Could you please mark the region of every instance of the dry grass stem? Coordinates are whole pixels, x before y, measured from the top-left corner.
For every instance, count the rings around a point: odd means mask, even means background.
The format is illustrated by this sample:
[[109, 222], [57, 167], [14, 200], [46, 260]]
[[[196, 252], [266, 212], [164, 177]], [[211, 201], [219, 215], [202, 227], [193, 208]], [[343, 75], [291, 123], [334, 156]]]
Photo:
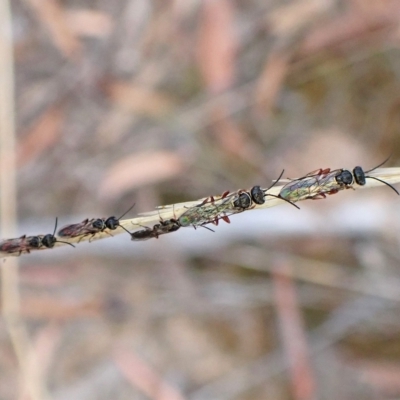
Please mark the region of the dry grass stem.
[[[0, 25], [2, 29], [0, 35], [0, 160], [0, 200], [1, 230], [2, 236], [14, 236], [16, 231], [16, 197], [16, 155], [14, 92], [14, 75], [11, 18], [11, 13], [9, 1], [5, 0], [0, 2]], [[28, 335], [26, 328], [20, 313], [20, 302], [19, 281], [18, 260], [14, 259], [1, 269], [2, 307], [2, 313], [19, 365], [22, 381], [21, 389], [29, 394], [32, 400], [42, 400], [46, 399], [40, 380], [35, 374], [37, 363]]]
[[[175, 219], [179, 217], [190, 208], [200, 204], [205, 198], [194, 201], [186, 202], [169, 205], [161, 206], [154, 211], [144, 213], [140, 213], [137, 217], [120, 221], [120, 225], [127, 229], [128, 231], [133, 232], [143, 229], [145, 227], [152, 227], [160, 222], [160, 220]], [[112, 231], [107, 230], [97, 233], [94, 235], [80, 236], [73, 238], [61, 237], [60, 240], [70, 243], [75, 244], [86, 241], [92, 241], [111, 237], [126, 232], [123, 228], [118, 227]], [[391, 184], [400, 183], [400, 168], [382, 168], [370, 172], [368, 175], [385, 181]], [[255, 204], [255, 206], [247, 211], [258, 209], [263, 209], [285, 204], [287, 205], [287, 202], [275, 197], [267, 197], [265, 199], [265, 203], [261, 205]], [[367, 179], [365, 186], [354, 185], [356, 189], [362, 189], [376, 187], [385, 185], [373, 179]], [[266, 194], [271, 194], [277, 196], [280, 192], [283, 186], [275, 186], [267, 191]], [[9, 257], [19, 255], [16, 253], [3, 253], [3, 257]], [[220, 200], [222, 195], [213, 196], [216, 201]], [[62, 243], [56, 243], [55, 247], [66, 245]], [[44, 246], [38, 250], [47, 250]]]

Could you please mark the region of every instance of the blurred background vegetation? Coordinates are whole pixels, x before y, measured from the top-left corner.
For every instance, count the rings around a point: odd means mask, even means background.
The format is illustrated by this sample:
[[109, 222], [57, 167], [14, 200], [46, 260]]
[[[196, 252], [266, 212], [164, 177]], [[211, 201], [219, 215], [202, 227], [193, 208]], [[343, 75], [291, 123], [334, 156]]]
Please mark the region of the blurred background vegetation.
[[[319, 168], [372, 168], [392, 153], [388, 166], [400, 164], [400, 4], [394, 0], [158, 0], [13, 0], [11, 4], [15, 69], [19, 234], [51, 233], [56, 215], [62, 224], [80, 222], [84, 217], [119, 216], [135, 202], [134, 213], [152, 210], [155, 206], [190, 200], [255, 185], [268, 186], [284, 167], [286, 176], [297, 177]], [[28, 363], [23, 379], [4, 322], [0, 322], [0, 395], [1, 399], [155, 399], [159, 400], [336, 399], [392, 399], [400, 397], [400, 348], [399, 199], [386, 187], [364, 191], [345, 191], [322, 201], [304, 201], [299, 212], [289, 205], [233, 216], [231, 225], [217, 226], [216, 233], [188, 228], [145, 243], [131, 243], [127, 234], [72, 249], [58, 249], [20, 257], [21, 315], [38, 362]]]

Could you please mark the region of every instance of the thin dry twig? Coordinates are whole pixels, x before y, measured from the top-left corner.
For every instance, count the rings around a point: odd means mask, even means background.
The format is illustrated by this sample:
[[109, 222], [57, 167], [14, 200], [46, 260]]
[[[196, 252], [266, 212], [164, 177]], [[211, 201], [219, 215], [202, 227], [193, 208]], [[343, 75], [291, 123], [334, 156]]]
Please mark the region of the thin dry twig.
[[[309, 258], [298, 256], [291, 254], [291, 261], [296, 264], [296, 268], [289, 271], [280, 271], [281, 275], [286, 274], [292, 279], [310, 284], [338, 290], [347, 291], [357, 294], [379, 298], [396, 302], [400, 302], [399, 281], [393, 277], [385, 281], [384, 290], [371, 284], [370, 280], [364, 276], [364, 272], [356, 272], [351, 273], [346, 266], [329, 262], [317, 261]], [[242, 246], [237, 249], [231, 249], [229, 253], [218, 255], [212, 253], [207, 255], [207, 259], [221, 263], [234, 263], [239, 265], [243, 268], [256, 271], [269, 273], [273, 273], [273, 267], [263, 261], [272, 257], [282, 257], [282, 252], [273, 252], [258, 248], [254, 246]]]
[[[86, 241], [91, 241], [105, 238], [109, 238], [118, 234], [125, 233], [126, 235], [126, 230], [132, 232], [143, 229], [145, 227], [152, 227], [160, 222], [160, 220], [177, 219], [190, 208], [200, 204], [207, 198], [204, 198], [194, 201], [173, 204], [158, 207], [157, 210], [145, 213], [141, 213], [136, 217], [119, 221], [120, 226], [113, 230], [106, 229], [93, 235], [89, 234], [84, 236], [70, 237], [61, 237], [60, 240], [69, 243], [74, 244]], [[377, 178], [391, 184], [400, 183], [400, 168], [380, 168], [368, 173], [368, 176]], [[250, 209], [245, 211], [267, 208], [283, 204], [287, 204], [287, 202], [276, 197], [266, 196], [263, 204], [256, 204]], [[375, 179], [367, 179], [364, 186], [356, 185], [357, 189], [370, 188], [384, 185]], [[278, 196], [283, 186], [273, 186], [265, 193]], [[18, 252], [10, 253], [3, 252], [2, 255], [5, 257], [19, 256]], [[216, 201], [220, 200], [222, 195], [213, 196]], [[66, 244], [57, 242], [54, 247], [62, 246]], [[43, 246], [37, 250], [43, 250], [48, 249]]]
[[294, 282], [290, 276], [290, 266], [287, 260], [283, 259], [276, 262], [272, 278], [274, 284], [277, 313], [280, 322], [281, 334], [289, 366], [289, 372], [291, 376], [292, 390], [294, 399], [301, 400], [312, 399], [316, 398], [316, 386], [314, 374], [311, 368], [309, 350], [306, 337], [306, 331], [300, 309]]
[[40, 20], [50, 33], [55, 44], [61, 53], [68, 58], [72, 60], [76, 59], [81, 51], [81, 44], [76, 36], [68, 26], [66, 14], [57, 0], [47, 0], [43, 1], [33, 0], [26, 0], [26, 1], [36, 13]]
[[114, 353], [114, 361], [121, 372], [131, 385], [137, 388], [147, 396], [152, 399], [157, 400], [184, 400], [184, 396], [157, 373], [149, 364], [142, 360], [135, 354], [126, 350], [117, 349]]
[[[0, 33], [0, 89], [0, 184], [1, 190], [0, 197], [1, 233], [6, 236], [14, 235], [16, 230], [16, 146], [14, 119], [15, 115], [14, 98], [14, 77], [11, 14], [9, 1], [0, 1], [0, 25], [2, 29]], [[32, 362], [36, 362], [27, 331], [20, 314], [20, 302], [18, 260], [14, 259], [1, 269], [2, 297], [2, 314], [13, 345], [22, 375], [23, 383], [30, 395], [32, 400], [42, 400], [47, 397], [41, 382], [33, 372], [36, 368], [30, 369], [30, 357]]]
[[[283, 362], [283, 358], [280, 349], [263, 356], [249, 364], [236, 368], [232, 371], [219, 379], [204, 386], [200, 389], [192, 393], [189, 397], [190, 400], [200, 400], [222, 398], [227, 399], [235, 399], [252, 389], [260, 385], [265, 384], [270, 380], [286, 370], [287, 364]], [[387, 307], [387, 302], [368, 297], [360, 297], [355, 300], [349, 301], [332, 312], [325, 322], [318, 327], [309, 332], [310, 354], [313, 359], [318, 355], [332, 347], [352, 329], [361, 323], [370, 319]]]

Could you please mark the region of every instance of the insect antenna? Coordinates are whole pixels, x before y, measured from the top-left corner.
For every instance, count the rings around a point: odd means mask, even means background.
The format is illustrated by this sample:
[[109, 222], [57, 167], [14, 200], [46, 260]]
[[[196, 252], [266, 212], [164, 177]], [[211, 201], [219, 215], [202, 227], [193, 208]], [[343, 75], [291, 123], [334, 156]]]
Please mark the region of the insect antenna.
[[[374, 179], [388, 186], [399, 195], [400, 195], [398, 191], [390, 184], [378, 178], [365, 175], [365, 177], [370, 179]], [[392, 155], [391, 153], [383, 162], [371, 169], [367, 171], [364, 172], [367, 173], [375, 170], [384, 164], [389, 160]]]
[[130, 211], [132, 210], [135, 205], [135, 202], [126, 212], [121, 215], [118, 219], [119, 220], [123, 217]]
[[[131, 235], [131, 233], [124, 227], [120, 224], [120, 222], [121, 218], [125, 216], [135, 205], [135, 202], [129, 209], [118, 218], [116, 218], [113, 216], [104, 221], [103, 219], [97, 220], [101, 222], [102, 222], [104, 226], [101, 230], [102, 232], [107, 228], [113, 230], [114, 230], [119, 226], [129, 234]], [[110, 233], [109, 234], [112, 236]]]
[[284, 168], [281, 173], [278, 178], [279, 179], [274, 180], [274, 181], [271, 186], [264, 190], [264, 192], [265, 192], [269, 190], [277, 184], [283, 175], [284, 173]]
[[284, 168], [278, 178], [268, 188], [264, 190], [264, 194], [265, 192], [267, 196], [271, 196], [287, 202], [292, 205], [298, 209], [300, 209], [300, 207], [299, 207], [295, 204], [289, 200], [286, 199], [278, 195], [268, 194], [266, 192], [276, 185], [279, 181], [284, 173]]
[[378, 168], [383, 165], [389, 160], [392, 155], [391, 153], [389, 156], [389, 157], [386, 158], [383, 162], [371, 169], [367, 171], [364, 172], [366, 173], [370, 172]]
[[125, 228], [125, 227], [120, 224], [119, 223], [119, 227], [120, 227], [124, 230], [129, 234], [131, 235], [131, 232]]
[[278, 195], [268, 194], [266, 194], [266, 195], [274, 197], [278, 199], [283, 200], [290, 204], [298, 209], [299, 209], [301, 208], [294, 203], [293, 202]]
[[73, 247], [74, 247], [76, 246], [71, 243], [63, 241], [57, 240], [57, 243], [62, 243], [67, 244]]
[[58, 217], [56, 217], [55, 227], [52, 235], [54, 237], [57, 227], [58, 221]]
[[386, 185], [391, 188], [391, 189], [397, 193], [397, 195], [400, 195], [400, 194], [397, 189], [387, 182], [385, 182], [385, 181], [375, 177], [367, 176], [366, 176], [367, 178], [376, 180]]

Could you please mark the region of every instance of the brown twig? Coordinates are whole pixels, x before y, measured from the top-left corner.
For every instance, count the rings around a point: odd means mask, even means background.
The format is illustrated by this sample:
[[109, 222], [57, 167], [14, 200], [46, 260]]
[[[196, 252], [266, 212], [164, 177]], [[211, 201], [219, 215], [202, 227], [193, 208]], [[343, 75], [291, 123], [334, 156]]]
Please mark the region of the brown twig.
[[[1, 189], [0, 196], [1, 230], [2, 236], [15, 236], [16, 228], [16, 162], [15, 151], [16, 145], [14, 119], [15, 110], [14, 103], [14, 78], [11, 15], [10, 5], [9, 1], [0, 1], [0, 25], [2, 29], [2, 36], [0, 33], [0, 85], [1, 89], [0, 94], [0, 185]], [[32, 372], [36, 368], [30, 369], [29, 364], [34, 357], [26, 328], [20, 314], [20, 299], [18, 265], [18, 259], [12, 259], [1, 269], [2, 297], [2, 314], [16, 354], [23, 380], [23, 386], [19, 389], [28, 391], [32, 400], [41, 400], [46, 398], [41, 382]]]

